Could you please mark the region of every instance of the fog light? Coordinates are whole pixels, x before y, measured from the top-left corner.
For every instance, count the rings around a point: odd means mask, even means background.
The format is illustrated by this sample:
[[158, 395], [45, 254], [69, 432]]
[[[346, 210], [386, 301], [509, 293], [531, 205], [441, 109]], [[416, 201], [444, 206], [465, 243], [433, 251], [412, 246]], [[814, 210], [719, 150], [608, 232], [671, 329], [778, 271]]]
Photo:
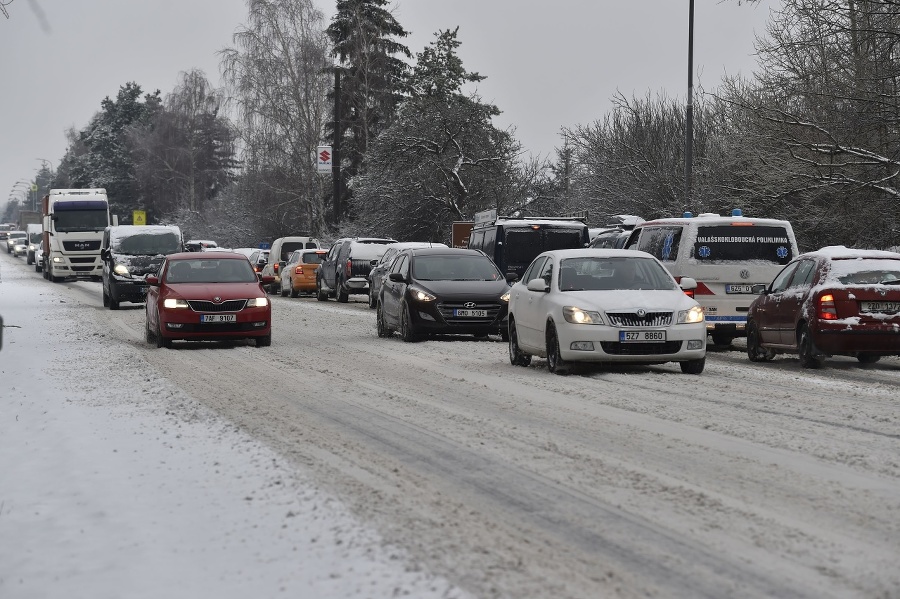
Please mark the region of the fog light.
[[703, 348], [703, 340], [688, 340], [687, 345], [687, 350], [695, 350]]
[[577, 351], [593, 351], [594, 347], [593, 342], [576, 341], [570, 344], [570, 349]]
[[166, 323], [167, 330], [168, 329], [178, 329], [183, 328], [184, 325], [181, 323]]
[[266, 326], [267, 322], [265, 321], [261, 321], [259, 322], [253, 322], [250, 324], [254, 327], [258, 328], [262, 328]]
[[429, 314], [420, 311], [418, 314], [420, 319], [434, 322], [435, 320], [433, 316]]

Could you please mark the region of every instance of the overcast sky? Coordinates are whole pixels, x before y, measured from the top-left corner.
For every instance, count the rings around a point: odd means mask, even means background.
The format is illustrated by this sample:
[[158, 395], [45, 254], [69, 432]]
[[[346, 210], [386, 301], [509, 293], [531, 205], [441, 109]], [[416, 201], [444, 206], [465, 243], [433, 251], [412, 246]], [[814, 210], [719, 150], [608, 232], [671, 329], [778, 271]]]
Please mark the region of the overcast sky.
[[[487, 77], [477, 88], [482, 97], [504, 111], [495, 124], [505, 128], [512, 125], [527, 151], [545, 157], [560, 145], [559, 128], [598, 121], [611, 108], [610, 98], [619, 91], [628, 97], [663, 91], [673, 97], [684, 97], [687, 88], [688, 0], [558, 0], [551, 2], [524, 0], [396, 0], [391, 4], [398, 21], [411, 35], [403, 41], [415, 55], [433, 40], [436, 31], [459, 26], [460, 55], [466, 68]], [[199, 67], [215, 86], [220, 84], [217, 51], [231, 44], [234, 29], [246, 21], [245, 0], [1, 0], [10, 18], [0, 17], [0, 195], [0, 213], [20, 180], [31, 180], [45, 158], [56, 168], [66, 149], [65, 130], [85, 127], [105, 96], [115, 97], [121, 85], [133, 80], [147, 92], [159, 89], [165, 97], [177, 84], [180, 72]], [[756, 5], [738, 4], [736, 0], [695, 0], [695, 87], [714, 88], [724, 74], [749, 74], [755, 69], [754, 34], [763, 34], [770, 8], [780, 6], [779, 0], [763, 0]], [[329, 22], [336, 3], [332, 0], [315, 0]]]

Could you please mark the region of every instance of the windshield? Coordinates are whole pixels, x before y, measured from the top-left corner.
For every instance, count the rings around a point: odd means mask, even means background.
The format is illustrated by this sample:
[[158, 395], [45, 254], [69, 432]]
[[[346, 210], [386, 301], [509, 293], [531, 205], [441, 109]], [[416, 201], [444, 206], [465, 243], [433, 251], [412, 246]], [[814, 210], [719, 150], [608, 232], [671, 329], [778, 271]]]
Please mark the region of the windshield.
[[413, 259], [412, 270], [413, 278], [422, 281], [450, 280], [457, 281], [495, 281], [503, 278], [499, 270], [493, 262], [484, 256], [469, 255], [465, 256], [433, 255], [435, 256], [418, 256]]
[[56, 211], [54, 215], [54, 228], [58, 232], [102, 231], [109, 224], [108, 219], [108, 212], [104, 209], [90, 209], [88, 210], [68, 210]]
[[29, 242], [31, 243], [35, 243], [35, 244], [40, 242], [42, 238], [42, 232], [32, 232], [29, 238]]
[[162, 233], [144, 233], [115, 238], [112, 242], [112, 249], [116, 254], [131, 255], [166, 255], [182, 251], [180, 237], [171, 231]]
[[247, 260], [227, 259], [198, 259], [194, 260], [177, 260], [168, 267], [166, 278], [166, 283], [256, 283], [258, 279], [250, 264]]
[[581, 257], [561, 260], [558, 285], [561, 291], [605, 290], [670, 290], [676, 288], [675, 282], [669, 274], [659, 263], [652, 259], [628, 257], [616, 258]]

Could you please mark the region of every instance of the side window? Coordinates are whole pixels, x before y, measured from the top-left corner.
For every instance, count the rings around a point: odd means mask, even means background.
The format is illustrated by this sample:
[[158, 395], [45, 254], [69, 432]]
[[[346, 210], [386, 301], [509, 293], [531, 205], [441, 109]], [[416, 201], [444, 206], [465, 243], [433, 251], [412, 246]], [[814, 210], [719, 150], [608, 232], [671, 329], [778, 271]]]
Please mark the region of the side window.
[[473, 231], [471, 234], [469, 243], [467, 248], [474, 249], [482, 249], [484, 244], [484, 231]]
[[800, 263], [793, 263], [784, 268], [775, 278], [771, 286], [771, 292], [774, 293], [785, 291], [792, 276]]
[[522, 277], [522, 281], [526, 284], [531, 280], [535, 278], [539, 278], [538, 273], [540, 273], [544, 263], [548, 259], [545, 257], [540, 257], [535, 259], [525, 272]]
[[400, 262], [399, 269], [400, 274], [406, 279], [408, 279], [409, 275], [410, 260], [408, 255], [405, 255]]
[[811, 260], [801, 260], [794, 274], [788, 287], [793, 288], [797, 287], [804, 288], [810, 285], [813, 277], [815, 262]]
[[551, 259], [547, 259], [541, 268], [537, 277], [535, 278], [541, 278], [545, 280], [549, 286], [551, 282], [553, 273], [553, 263]]
[[390, 271], [392, 273], [401, 272], [401, 269], [407, 259], [407, 256], [398, 256], [392, 265]]
[[494, 253], [496, 237], [496, 228], [490, 228], [484, 232], [483, 245], [480, 249], [482, 249], [489, 257], [493, 257]]
[[642, 232], [636, 249], [647, 252], [663, 262], [671, 262], [676, 260], [678, 253], [682, 232], [682, 228], [677, 226], [662, 226], [658, 227], [645, 227]]

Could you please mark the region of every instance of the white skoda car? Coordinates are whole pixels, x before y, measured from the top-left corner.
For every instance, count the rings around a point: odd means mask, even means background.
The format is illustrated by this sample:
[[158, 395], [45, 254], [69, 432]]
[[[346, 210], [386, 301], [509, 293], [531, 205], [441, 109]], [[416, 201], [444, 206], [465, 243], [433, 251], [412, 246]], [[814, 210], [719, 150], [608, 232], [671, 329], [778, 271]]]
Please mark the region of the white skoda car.
[[546, 357], [549, 371], [557, 373], [566, 373], [574, 362], [623, 362], [637, 364], [656, 364], [679, 361], [682, 373], [701, 374], [705, 363], [707, 333], [703, 310], [688, 293], [697, 285], [693, 279], [683, 278], [679, 284], [656, 258], [643, 251], [587, 248], [548, 251], [538, 255], [525, 271], [524, 275], [509, 291], [509, 354], [512, 365], [528, 366], [533, 355]]

